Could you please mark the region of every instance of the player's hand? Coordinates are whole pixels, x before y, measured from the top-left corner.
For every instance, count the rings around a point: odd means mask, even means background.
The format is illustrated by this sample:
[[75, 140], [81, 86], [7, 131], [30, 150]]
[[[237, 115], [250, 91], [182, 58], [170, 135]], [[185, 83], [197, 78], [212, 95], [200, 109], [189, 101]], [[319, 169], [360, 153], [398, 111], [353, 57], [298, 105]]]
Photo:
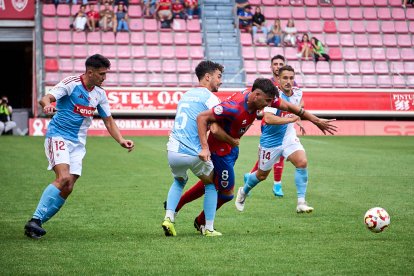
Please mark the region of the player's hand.
[[239, 138], [233, 138], [233, 140], [231, 146], [234, 147], [239, 146], [240, 140]]
[[201, 160], [205, 162], [210, 160], [211, 158], [211, 154], [209, 150], [210, 149], [202, 149], [198, 155], [198, 156]]
[[306, 131], [302, 124], [300, 122], [296, 122], [297, 126], [298, 125], [302, 135], [306, 135]]
[[337, 131], [337, 126], [331, 124], [331, 122], [335, 121], [335, 119], [320, 119], [314, 123], [326, 136], [327, 132], [333, 135], [335, 134], [333, 133]]
[[284, 118], [289, 118], [289, 122], [292, 123], [293, 123], [299, 120], [300, 118], [300, 117], [293, 114], [289, 114]]
[[131, 140], [122, 140], [120, 143], [121, 146], [129, 150], [127, 151], [130, 152], [134, 149], [135, 146], [133, 141]]
[[46, 114], [52, 114], [56, 112], [57, 110], [55, 106], [51, 104], [44, 106], [43, 111]]

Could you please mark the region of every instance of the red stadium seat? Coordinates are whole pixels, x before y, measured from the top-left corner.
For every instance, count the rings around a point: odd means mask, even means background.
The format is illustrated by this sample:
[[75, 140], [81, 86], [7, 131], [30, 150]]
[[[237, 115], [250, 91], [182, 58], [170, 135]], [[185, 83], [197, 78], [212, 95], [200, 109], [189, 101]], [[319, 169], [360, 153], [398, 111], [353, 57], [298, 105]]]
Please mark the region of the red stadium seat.
[[105, 44], [114, 45], [115, 43], [115, 34], [112, 32], [102, 32], [101, 35], [101, 43]]
[[72, 45], [59, 45], [58, 49], [58, 53], [59, 57], [64, 57], [71, 58], [73, 54], [73, 49]]
[[376, 7], [386, 7], [388, 4], [388, 0], [374, 0], [374, 3]]
[[341, 50], [338, 48], [330, 48], [328, 54], [331, 58], [331, 60], [341, 60], [342, 58]]
[[391, 17], [390, 8], [386, 7], [388, 8], [379, 8], [377, 11], [378, 19], [383, 20], [391, 20]]
[[110, 73], [107, 73], [105, 82], [104, 83], [105, 86], [115, 86], [119, 85], [118, 82], [119, 81], [118, 74], [116, 72], [112, 71], [108, 72]]
[[261, 5], [261, 0], [250, 0], [248, 1], [250, 5], [257, 6]]
[[119, 59], [116, 63], [116, 68], [113, 69], [117, 69], [120, 72], [132, 72], [132, 67], [131, 60], [129, 59]]
[[353, 35], [351, 34], [340, 34], [340, 45], [342, 46], [351, 47], [349, 46], [354, 46], [354, 44]]
[[405, 80], [403, 76], [398, 75], [394, 75], [393, 77], [392, 75], [393, 87], [398, 88], [405, 88], [406, 86]]
[[[289, 6], [290, 4], [290, 0], [278, 0], [278, 6]], [[262, 3], [264, 3], [264, 1], [273, 1], [271, 0], [262, 0]]]
[[306, 15], [307, 19], [319, 19], [319, 21], [321, 17], [320, 12], [318, 7], [307, 7], [306, 11]]
[[269, 72], [269, 61], [267, 60], [260, 60], [256, 62], [257, 66], [257, 71], [262, 74], [268, 74]]
[[315, 63], [312, 61], [302, 61], [302, 65], [301, 69], [302, 73], [309, 74], [314, 74], [316, 70], [315, 69]]
[[87, 56], [87, 48], [83, 45], [73, 45], [73, 56], [76, 58], [86, 58]]
[[102, 49], [102, 55], [103, 55], [108, 58], [115, 58], [116, 56], [116, 47], [113, 45], [105, 45]]
[[388, 88], [392, 87], [392, 80], [389, 75], [382, 75], [377, 77], [377, 86], [383, 88]]
[[118, 75], [118, 79], [119, 85], [124, 86], [132, 86], [134, 83], [134, 77], [132, 73], [119, 73]]
[[177, 72], [177, 70], [176, 61], [172, 59], [170, 60], [163, 60], [162, 67], [162, 71], [168, 73], [172, 73]]
[[[273, 19], [279, 18], [280, 19], [290, 19], [292, 16], [291, 12], [290, 7], [278, 7], [277, 10], [278, 15], [276, 15], [276, 11], [273, 9], [276, 9], [276, 7], [271, 7], [272, 11], [273, 11], [272, 18]], [[271, 8], [269, 7], [270, 8], [266, 8], [266, 10]]]
[[252, 37], [250, 33], [240, 33], [240, 36], [241, 44], [245, 46], [251, 46], [252, 44]]
[[57, 28], [60, 30], [70, 30], [70, 27], [71, 23], [70, 18], [63, 18], [59, 17], [58, 19], [57, 17]]
[[183, 32], [185, 33], [175, 33], [174, 36], [174, 41], [175, 45], [187, 45], [188, 43], [187, 37], [187, 33]]
[[400, 60], [401, 58], [400, 53], [398, 48], [387, 48], [386, 51], [386, 59], [391, 60]]
[[266, 6], [272, 6], [276, 5], [276, 0], [262, 0], [262, 4]]
[[190, 48], [190, 52], [189, 50], [190, 54], [189, 52], [191, 58], [194, 59], [202, 59], [204, 56], [204, 52], [202, 47], [200, 46], [193, 46], [191, 47]]
[[360, 72], [358, 62], [354, 61], [349, 61], [345, 62], [345, 72], [349, 74], [359, 74]]
[[249, 73], [253, 73], [257, 72], [256, 63], [256, 61], [252, 60], [245, 60], [244, 63], [244, 67], [246, 72]]
[[413, 61], [414, 59], [414, 49], [412, 48], [402, 48], [400, 53], [403, 58], [404, 56], [404, 61]]
[[42, 21], [42, 26], [44, 30], [51, 30], [55, 31], [57, 29], [57, 25], [56, 21], [54, 17], [44, 17]]
[[386, 59], [385, 50], [384, 48], [372, 48], [372, 58], [375, 60], [384, 60]]
[[[404, 63], [400, 61], [394, 61], [390, 63], [390, 72], [394, 74], [404, 74], [406, 73], [404, 67]], [[411, 73], [412, 75], [414, 72], [414, 65], [413, 65], [413, 69]], [[414, 63], [410, 63], [412, 64]]]
[[364, 10], [363, 14], [365, 19], [368, 20], [378, 20], [376, 8], [374, 7], [370, 8], [364, 8]]
[[[295, 71], [296, 74], [301, 73], [301, 62], [299, 61], [290, 61], [286, 64], [292, 67]], [[270, 73], [270, 71], [267, 72]], [[322, 63], [324, 63], [323, 61]]]
[[339, 88], [347, 87], [348, 83], [347, 85], [347, 80], [345, 76], [343, 75], [334, 75], [333, 78], [333, 85], [336, 87], [341, 87]]
[[98, 32], [89, 32], [87, 35], [87, 40], [89, 44], [100, 44], [101, 42], [100, 33]]
[[396, 31], [395, 26], [393, 21], [382, 21], [381, 27], [381, 31], [384, 33], [395, 33]]
[[377, 82], [376, 79], [377, 79], [375, 75], [363, 75], [362, 78], [363, 87], [366, 88], [375, 88], [377, 86]]
[[80, 10], [80, 6], [82, 5], [75, 4], [77, 5], [72, 5], [70, 13], [71, 13], [71, 15], [75, 16], [78, 11]]
[[[264, 15], [266, 19], [270, 19], [270, 20], [278, 18], [278, 15], [276, 7], [265, 7], [263, 10], [263, 15]], [[290, 13], [290, 9], [282, 8], [280, 9], [284, 9], [285, 12], [289, 11], [289, 15]]]
[[[368, 36], [369, 46], [374, 47], [379, 47], [383, 46], [383, 43], [382, 38], [380, 34], [371, 34]], [[362, 36], [364, 36], [363, 34]]]
[[337, 32], [336, 25], [335, 21], [325, 21], [324, 26], [324, 32], [327, 33], [335, 33]]
[[305, 83], [303, 84], [307, 87], [318, 87], [319, 83], [318, 85], [318, 80], [317, 75], [306, 75], [304, 79]]
[[371, 49], [369, 48], [358, 48], [357, 51], [357, 56], [359, 60], [371, 60], [372, 56], [371, 53]]
[[[394, 23], [396, 32], [398, 33], [407, 34], [409, 32], [408, 28], [407, 23], [406, 21], [395, 21]], [[412, 23], [411, 21], [410, 24]], [[411, 30], [410, 31], [411, 33]]]
[[332, 88], [333, 83], [332, 82], [332, 77], [329, 75], [319, 75], [318, 82], [319, 86], [325, 88]]
[[387, 34], [383, 35], [383, 41], [384, 41], [383, 45], [387, 47], [395, 47], [399, 44], [397, 44], [397, 39], [395, 35], [393, 34]]
[[354, 20], [352, 24], [352, 28], [351, 28], [354, 33], [365, 33], [366, 29], [365, 28], [364, 22], [362, 21]]
[[400, 8], [393, 8], [392, 10], [392, 14], [391, 16], [393, 20], [406, 20], [406, 18], [404, 9]]
[[148, 74], [148, 82], [149, 86], [163, 86], [163, 78], [161, 73], [150, 73], [152, 74]]
[[315, 20], [317, 21], [311, 21], [309, 25], [308, 26], [309, 31], [312, 33], [322, 33], [323, 31], [323, 25], [321, 21], [319, 20]]
[[[158, 29], [158, 24], [156, 20], [154, 19], [152, 19], [144, 18], [144, 24], [143, 22], [144, 30], [147, 31], [151, 31], [156, 32]], [[138, 27], [140, 26], [135, 26]]]
[[147, 72], [147, 68], [146, 61], [142, 59], [134, 59], [132, 68], [134, 72]]
[[411, 21], [414, 20], [414, 9], [407, 9], [406, 12], [406, 16], [407, 20]]
[[74, 68], [75, 72], [80, 73], [86, 72], [85, 71], [85, 60], [83, 59], [75, 59], [73, 60]]
[[153, 59], [155, 60], [148, 60], [147, 64], [147, 68], [148, 72], [160, 72], [162, 71], [161, 60]]
[[361, 5], [359, 0], [347, 0], [346, 2], [348, 6], [355, 7], [359, 7]]
[[362, 9], [359, 7], [353, 7], [349, 8], [349, 18], [353, 20], [362, 20], [363, 18]]
[[333, 7], [321, 7], [320, 10], [321, 18], [325, 20], [333, 20], [335, 18], [334, 11]]
[[183, 34], [179, 33], [175, 33], [173, 37], [173, 33], [169, 32], [160, 32], [159, 35], [160, 35], [159, 39], [160, 45], [172, 45], [174, 42], [174, 37], [178, 35], [180, 36]]
[[389, 0], [388, 3], [390, 6], [395, 7], [401, 7], [402, 1], [398, 0]]
[[378, 33], [380, 32], [380, 28], [379, 23], [378, 21], [367, 21], [366, 24], [366, 31], [369, 33]]
[[348, 86], [351, 87], [363, 87], [362, 82], [361, 76], [359, 75], [352, 75], [348, 76]]
[[131, 50], [129, 45], [118, 45], [117, 48], [117, 57], [120, 58], [128, 58], [128, 60], [131, 56]]
[[261, 59], [268, 60], [270, 58], [269, 49], [268, 47], [256, 47], [255, 50], [255, 55], [257, 59]]
[[297, 54], [297, 49], [292, 47], [286, 47], [285, 50], [285, 58], [290, 61], [292, 60], [296, 60], [298, 59]]
[[57, 72], [46, 72], [45, 77], [45, 84], [48, 85], [56, 85], [60, 80], [60, 74]]
[[141, 6], [137, 5], [129, 5], [128, 10], [128, 14], [130, 18], [138, 18], [142, 17], [142, 13]]
[[158, 45], [159, 43], [158, 32], [146, 32], [145, 35], [145, 43], [149, 45]]
[[187, 23], [187, 31], [192, 32], [200, 32], [201, 30], [200, 24], [198, 20], [189, 20]]
[[59, 67], [57, 59], [45, 59], [45, 71], [48, 72], [57, 72], [59, 71]]
[[[174, 19], [173, 23], [172, 24], [172, 29], [176, 32], [182, 32], [186, 31], [186, 21], [183, 19]], [[198, 21], [196, 20], [195, 20], [194, 21]], [[194, 20], [190, 20], [192, 21]]]
[[311, 6], [311, 7], [319, 5], [318, 4], [318, 0], [304, 0], [304, 5], [307, 6]]
[[363, 74], [374, 74], [374, 67], [371, 61], [361, 61], [360, 66], [360, 72]]
[[179, 74], [178, 79], [178, 81], [181, 87], [182, 86], [187, 87], [192, 86], [193, 83], [192, 76], [191, 74]]
[[42, 14], [45, 16], [55, 16], [56, 12], [55, 6], [52, 4], [44, 4], [42, 8]]
[[45, 57], [57, 57], [58, 53], [57, 46], [54, 44], [44, 44], [44, 46], [43, 48]]
[[410, 75], [414, 74], [414, 63], [412, 62], [404, 62], [403, 64], [404, 68], [404, 72], [407, 74], [412, 74]]
[[59, 70], [66, 72], [73, 72], [73, 60], [71, 59], [60, 59], [59, 62]]
[[284, 52], [283, 47], [271, 47], [270, 50], [270, 57], [273, 57], [279, 54], [283, 56], [284, 56]]
[[174, 46], [163, 46], [160, 48], [161, 52], [160, 53], [162, 58], [165, 59], [171, 59], [175, 58]]
[[412, 33], [414, 33], [414, 22], [409, 22], [409, 31]]
[[189, 57], [188, 48], [185, 46], [178, 46], [176, 47], [175, 48], [175, 54], [176, 58], [181, 59], [188, 59]]
[[293, 7], [292, 10], [292, 16], [295, 20], [298, 19], [306, 19], [305, 10], [306, 9], [302, 6], [300, 7]]
[[146, 50], [146, 54], [148, 58], [155, 59], [159, 59], [161, 55], [160, 53], [160, 49], [159, 46], [147, 46]]
[[100, 45], [88, 45], [88, 56], [95, 55], [93, 54], [101, 53], [102, 51], [102, 46]]
[[340, 44], [339, 39], [337, 34], [325, 34], [325, 44], [329, 46], [339, 46]]
[[[296, 20], [295, 23], [295, 27], [296, 27], [298, 32], [300, 33], [304, 33], [308, 32], [308, 22], [305, 20]], [[286, 24], [282, 24], [282, 26], [286, 26]]]
[[67, 31], [60, 31], [58, 34], [58, 42], [61, 44], [67, 44], [72, 43], [72, 39], [71, 32]]
[[413, 87], [414, 89], [414, 76], [407, 76], [406, 79], [406, 83], [407, 87], [412, 89]]
[[249, 46], [247, 47], [242, 47], [242, 55], [244, 59], [255, 59], [255, 57], [254, 48]]
[[[130, 44], [130, 37], [129, 33], [125, 32], [118, 32], [115, 38], [117, 44]], [[103, 38], [104, 40], [104, 35]]]
[[[355, 34], [354, 37], [355, 42], [355, 46], [361, 47], [365, 47], [369, 45], [368, 42], [368, 35], [366, 34]], [[381, 37], [380, 38], [381, 40]]]
[[343, 7], [347, 5], [346, 2], [346, 0], [333, 0], [332, 2], [333, 6]]
[[140, 19], [130, 19], [129, 26], [131, 31], [142, 31], [143, 29], [143, 21]]
[[202, 44], [202, 37], [201, 33], [195, 32], [193, 33], [189, 33], [188, 36], [188, 41], [190, 45], [197, 45], [201, 46]]
[[136, 45], [140, 45], [144, 43], [144, 34], [141, 32], [132, 32], [131, 35], [131, 43]]
[[178, 73], [191, 73], [191, 64], [189, 60], [180, 59], [182, 60], [177, 60], [177, 65], [176, 65]]
[[355, 60], [357, 59], [357, 55], [356, 51], [354, 47], [350, 47], [350, 48], [347, 47], [345, 48], [346, 47], [342, 48], [342, 55], [344, 60]]
[[348, 9], [349, 8], [343, 7], [337, 7], [335, 10], [335, 18], [338, 20], [349, 20]]
[[69, 5], [58, 5], [57, 10], [56, 12], [58, 16], [67, 17], [69, 18], [70, 16], [70, 10]]
[[376, 62], [375, 63], [374, 70], [376, 74], [389, 74], [390, 71], [388, 67], [388, 62], [378, 61]]
[[177, 76], [174, 72], [174, 74], [165, 74], [164, 72], [163, 77], [163, 82], [164, 86], [171, 87], [176, 87], [177, 85]]
[[45, 31], [43, 35], [43, 42], [46, 43], [56, 44], [57, 40], [57, 35], [55, 31]]
[[86, 36], [85, 32], [72, 32], [72, 39], [73, 43], [78, 44], [80, 44], [85, 45], [86, 43]]
[[337, 31], [342, 34], [347, 33], [351, 33], [351, 28], [350, 21], [337, 21]]
[[330, 67], [328, 62], [318, 62], [316, 65], [316, 72], [319, 74], [329, 74], [331, 72]]

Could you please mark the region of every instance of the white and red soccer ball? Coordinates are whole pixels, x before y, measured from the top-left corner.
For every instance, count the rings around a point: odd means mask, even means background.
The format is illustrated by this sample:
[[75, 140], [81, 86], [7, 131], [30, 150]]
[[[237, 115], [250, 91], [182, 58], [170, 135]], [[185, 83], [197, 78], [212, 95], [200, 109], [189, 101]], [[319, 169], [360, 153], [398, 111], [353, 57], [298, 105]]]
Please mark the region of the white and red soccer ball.
[[390, 217], [386, 210], [380, 207], [375, 207], [370, 209], [365, 213], [364, 218], [364, 222], [368, 229], [373, 232], [377, 233], [382, 232], [385, 228], [389, 226], [390, 222]]

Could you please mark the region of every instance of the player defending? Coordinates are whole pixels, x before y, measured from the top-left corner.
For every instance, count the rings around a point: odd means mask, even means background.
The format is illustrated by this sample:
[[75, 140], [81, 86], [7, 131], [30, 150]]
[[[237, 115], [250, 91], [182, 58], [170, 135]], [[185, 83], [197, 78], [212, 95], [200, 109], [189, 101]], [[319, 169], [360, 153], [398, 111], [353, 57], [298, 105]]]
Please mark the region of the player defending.
[[[240, 187], [238, 191], [235, 203], [236, 207], [239, 211], [243, 211], [247, 194], [260, 182], [266, 179], [275, 163], [279, 160], [280, 156], [287, 157], [296, 168], [295, 177], [295, 182], [297, 187], [298, 201], [296, 209], [298, 213], [306, 212], [310, 212], [314, 209], [308, 206], [305, 200], [305, 197], [308, 180], [307, 161], [304, 149], [296, 135], [296, 132], [292, 123], [283, 125], [273, 125], [274, 120], [280, 120], [276, 116], [285, 117], [291, 115], [280, 110], [285, 110], [282, 105], [277, 106], [273, 105], [264, 109], [264, 120], [266, 124], [262, 128], [262, 134], [260, 138], [259, 153], [259, 167], [256, 172], [245, 175], [245, 182], [244, 187]], [[326, 131], [332, 134], [336, 131], [336, 127], [330, 124], [331, 120], [320, 119], [313, 115], [307, 112], [301, 107], [297, 106], [300, 101], [301, 95], [301, 91], [293, 86], [294, 82], [294, 69], [290, 66], [283, 66], [279, 71], [280, 86], [282, 90], [281, 98], [286, 102], [290, 102], [295, 104], [300, 110], [296, 115], [309, 120], [316, 125], [325, 133]], [[322, 129], [319, 124], [323, 120], [327, 126]]]
[[[36, 239], [40, 238], [47, 233], [41, 226], [55, 215], [61, 208], [72, 191], [76, 180], [80, 177], [82, 169], [82, 161], [86, 152], [85, 148], [87, 131], [91, 123], [96, 109], [102, 118], [109, 133], [120, 145], [130, 151], [134, 149], [134, 142], [123, 138], [109, 110], [109, 105], [105, 91], [100, 87], [106, 78], [106, 74], [110, 67], [110, 61], [102, 55], [96, 54], [86, 60], [86, 71], [83, 75], [67, 77], [55, 86], [50, 93], [44, 96], [39, 102], [45, 114], [56, 113], [49, 124], [44, 145], [49, 164], [48, 169], [53, 169], [56, 175], [56, 179], [46, 187], [31, 220], [25, 225], [25, 236]], [[56, 108], [51, 104], [57, 101]]]
[[213, 164], [209, 156], [205, 155], [200, 144], [196, 120], [199, 113], [219, 104], [219, 99], [211, 92], [217, 92], [221, 84], [221, 79], [223, 71], [223, 66], [217, 63], [210, 61], [202, 61], [195, 69], [200, 87], [191, 89], [184, 94], [178, 103], [174, 126], [171, 132], [167, 146], [168, 154], [168, 162], [172, 172], [174, 179], [167, 196], [166, 214], [162, 226], [166, 236], [176, 236], [177, 234], [174, 226], [175, 220], [175, 211], [185, 185], [188, 179], [187, 170], [189, 169], [203, 182], [205, 191], [204, 206], [204, 211], [206, 215], [205, 236], [219, 236], [222, 234], [214, 230], [214, 220], [216, 211], [217, 199], [217, 192], [213, 182]]

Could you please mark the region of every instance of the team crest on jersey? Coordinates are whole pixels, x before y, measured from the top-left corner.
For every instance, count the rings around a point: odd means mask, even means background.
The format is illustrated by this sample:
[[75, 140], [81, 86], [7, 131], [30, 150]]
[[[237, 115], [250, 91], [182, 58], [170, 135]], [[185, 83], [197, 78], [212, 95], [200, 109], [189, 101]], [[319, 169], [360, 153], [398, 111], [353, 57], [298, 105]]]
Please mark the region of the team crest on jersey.
[[224, 189], [225, 188], [228, 186], [229, 182], [230, 181], [221, 181], [221, 185]]
[[13, 0], [11, 1], [13, 6], [15, 10], [19, 12], [23, 11], [26, 7], [28, 2], [28, 0]]
[[213, 110], [216, 115], [221, 115], [223, 112], [223, 107], [219, 105], [215, 107], [214, 108]]
[[74, 106], [74, 113], [76, 113], [82, 116], [87, 117], [93, 117], [94, 111], [95, 113], [95, 109], [96, 108], [87, 106], [79, 105], [78, 104]]

